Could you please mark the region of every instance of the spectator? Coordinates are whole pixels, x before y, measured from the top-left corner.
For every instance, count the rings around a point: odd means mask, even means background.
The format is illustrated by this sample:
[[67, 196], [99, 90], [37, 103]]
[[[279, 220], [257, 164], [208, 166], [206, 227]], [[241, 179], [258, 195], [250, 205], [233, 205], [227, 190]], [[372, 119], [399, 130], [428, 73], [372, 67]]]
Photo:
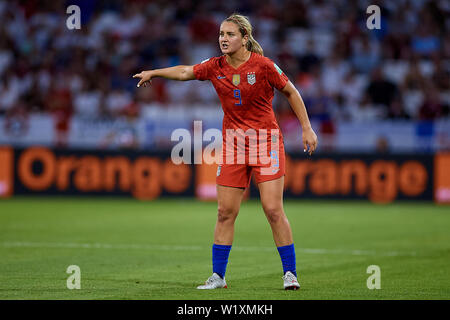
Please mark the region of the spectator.
[[384, 78], [381, 68], [376, 68], [372, 73], [371, 79], [366, 91], [367, 98], [369, 102], [373, 104], [382, 105], [388, 108], [398, 93], [397, 87], [394, 83]]
[[131, 95], [127, 92], [123, 90], [117, 89], [113, 89], [107, 96], [105, 102], [106, 112], [108, 116], [113, 117], [117, 117], [123, 113], [127, 105], [129, 105], [132, 101]]
[[352, 42], [352, 55], [351, 59], [354, 67], [358, 72], [363, 73], [370, 73], [374, 68], [378, 66], [380, 59], [380, 49], [377, 41], [369, 41], [369, 37], [366, 35], [360, 37], [356, 39]]
[[46, 97], [44, 103], [46, 110], [52, 114], [54, 118], [55, 130], [56, 138], [55, 145], [58, 147], [67, 147], [70, 120], [73, 110], [72, 103], [72, 99], [70, 90], [63, 84], [57, 84], [56, 81], [53, 81]]
[[81, 92], [77, 94], [74, 99], [74, 110], [75, 114], [79, 116], [93, 118], [101, 116], [101, 106], [102, 94], [92, 79], [84, 79], [83, 86]]
[[443, 112], [443, 106], [439, 98], [438, 92], [436, 88], [431, 85], [427, 85], [425, 91], [424, 100], [419, 110], [419, 118], [422, 120], [433, 120], [441, 116]]
[[379, 154], [384, 154], [389, 153], [389, 143], [386, 137], [384, 136], [379, 136], [376, 141], [376, 152]]
[[0, 115], [5, 113], [12, 108], [17, 102], [20, 96], [21, 92], [19, 82], [15, 80], [11, 71], [8, 71], [2, 78], [0, 82]]

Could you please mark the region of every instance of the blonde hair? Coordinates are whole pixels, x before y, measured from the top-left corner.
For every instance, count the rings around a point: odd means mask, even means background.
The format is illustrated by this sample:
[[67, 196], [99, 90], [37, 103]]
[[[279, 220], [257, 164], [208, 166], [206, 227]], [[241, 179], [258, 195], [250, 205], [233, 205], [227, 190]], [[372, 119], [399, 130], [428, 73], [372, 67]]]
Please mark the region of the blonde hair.
[[236, 23], [235, 24], [237, 25], [242, 36], [248, 35], [248, 40], [246, 44], [246, 47], [248, 51], [258, 53], [256, 54], [264, 55], [263, 50], [259, 43], [254, 39], [252, 35], [252, 31], [253, 29], [248, 17], [235, 13], [231, 15], [224, 21]]

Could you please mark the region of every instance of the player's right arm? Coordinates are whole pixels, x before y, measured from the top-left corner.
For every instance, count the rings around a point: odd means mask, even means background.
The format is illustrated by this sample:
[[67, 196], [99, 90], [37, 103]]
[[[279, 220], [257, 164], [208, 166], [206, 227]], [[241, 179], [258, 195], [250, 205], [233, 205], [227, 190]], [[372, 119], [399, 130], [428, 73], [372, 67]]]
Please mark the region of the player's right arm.
[[140, 80], [136, 87], [140, 87], [142, 84], [145, 86], [149, 83], [151, 83], [151, 79], [156, 77], [160, 77], [172, 80], [185, 81], [192, 80], [196, 79], [193, 68], [195, 66], [179, 65], [173, 67], [144, 71], [134, 75], [133, 78], [140, 78]]

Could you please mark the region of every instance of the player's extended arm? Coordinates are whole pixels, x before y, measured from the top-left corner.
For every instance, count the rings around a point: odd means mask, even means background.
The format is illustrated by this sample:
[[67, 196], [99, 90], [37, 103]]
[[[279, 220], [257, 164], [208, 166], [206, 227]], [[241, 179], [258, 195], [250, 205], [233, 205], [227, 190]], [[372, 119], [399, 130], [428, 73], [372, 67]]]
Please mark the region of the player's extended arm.
[[140, 80], [136, 87], [140, 87], [142, 84], [145, 86], [149, 83], [151, 83], [151, 79], [157, 77], [162, 77], [168, 79], [182, 81], [192, 80], [196, 79], [193, 70], [193, 66], [179, 65], [173, 67], [144, 71], [134, 75], [133, 78], [140, 78]]
[[309, 146], [309, 153], [310, 155], [316, 150], [318, 142], [317, 136], [311, 126], [307, 112], [306, 108], [300, 94], [290, 80], [286, 85], [281, 91], [287, 98], [292, 109], [296, 115], [302, 127], [302, 140], [304, 148], [304, 151], [308, 150], [306, 146]]

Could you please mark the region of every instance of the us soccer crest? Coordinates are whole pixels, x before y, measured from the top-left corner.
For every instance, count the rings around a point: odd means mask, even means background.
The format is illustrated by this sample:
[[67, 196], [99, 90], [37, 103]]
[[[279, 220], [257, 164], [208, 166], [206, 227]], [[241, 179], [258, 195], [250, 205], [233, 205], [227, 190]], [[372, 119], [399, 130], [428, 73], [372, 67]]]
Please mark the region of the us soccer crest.
[[255, 72], [251, 72], [247, 73], [247, 80], [250, 85], [251, 85], [255, 84], [256, 80]]
[[233, 74], [232, 81], [232, 83], [236, 86], [238, 86], [240, 83], [240, 74]]

